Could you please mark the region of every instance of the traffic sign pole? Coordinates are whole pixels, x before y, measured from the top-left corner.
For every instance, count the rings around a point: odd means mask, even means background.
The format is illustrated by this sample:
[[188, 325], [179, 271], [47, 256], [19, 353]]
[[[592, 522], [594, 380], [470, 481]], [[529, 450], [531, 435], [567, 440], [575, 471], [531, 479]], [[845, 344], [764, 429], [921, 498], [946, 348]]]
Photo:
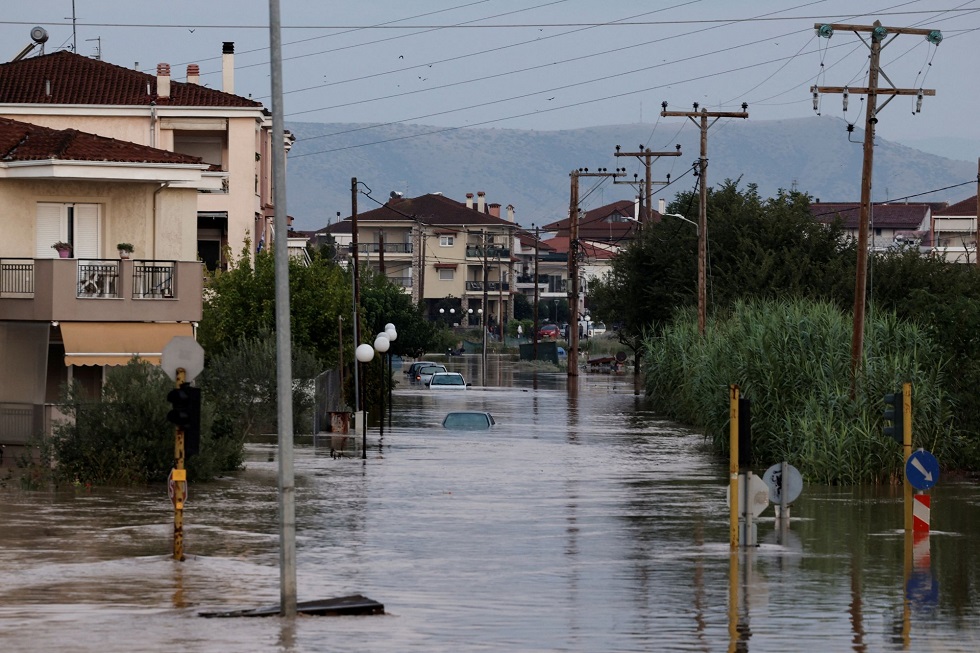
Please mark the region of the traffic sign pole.
[[738, 452], [739, 444], [738, 440], [739, 432], [738, 428], [739, 406], [739, 386], [733, 383], [730, 387], [730, 481], [729, 489], [730, 503], [730, 549], [737, 549], [739, 545], [739, 485], [738, 481], [739, 473], [739, 457]]
[[[184, 430], [178, 425], [175, 430], [175, 446], [174, 453], [175, 461], [172, 476], [174, 484], [174, 505], [175, 509], [174, 518], [173, 560], [184, 561], [183, 546], [183, 507], [185, 496], [186, 472], [184, 465], [185, 453]], [[185, 380], [185, 369], [181, 367], [176, 369], [176, 388], [180, 388]]]
[[[903, 431], [903, 459], [906, 465], [912, 454], [912, 424], [911, 401], [911, 383], [903, 383], [902, 389]], [[913, 527], [913, 491], [906, 471], [904, 486], [904, 530], [909, 533]]]

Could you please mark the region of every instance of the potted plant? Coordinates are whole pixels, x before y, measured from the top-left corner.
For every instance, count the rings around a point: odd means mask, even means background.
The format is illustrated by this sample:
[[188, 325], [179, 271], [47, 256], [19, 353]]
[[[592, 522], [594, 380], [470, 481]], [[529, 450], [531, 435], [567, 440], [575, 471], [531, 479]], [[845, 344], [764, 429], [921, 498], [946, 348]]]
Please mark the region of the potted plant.
[[51, 246], [58, 251], [60, 258], [70, 258], [72, 250], [72, 246], [68, 243], [62, 241], [58, 241]]
[[124, 242], [117, 244], [117, 249], [119, 253], [121, 259], [126, 259], [130, 258], [130, 254], [135, 250], [132, 244]]

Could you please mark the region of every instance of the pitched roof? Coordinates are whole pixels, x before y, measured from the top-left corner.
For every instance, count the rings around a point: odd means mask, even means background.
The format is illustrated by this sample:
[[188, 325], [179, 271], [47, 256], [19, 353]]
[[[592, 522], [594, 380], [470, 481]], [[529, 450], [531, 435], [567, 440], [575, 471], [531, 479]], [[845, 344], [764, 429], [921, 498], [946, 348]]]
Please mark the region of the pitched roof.
[[975, 195], [974, 196], [940, 210], [934, 211], [933, 215], [942, 217], [953, 216], [976, 216], [978, 207], [977, 204], [979, 196]]
[[[630, 200], [622, 200], [590, 210], [580, 217], [578, 227], [579, 239], [615, 243], [632, 238], [635, 234], [639, 225], [633, 218], [636, 208], [634, 202]], [[542, 229], [553, 232], [560, 236], [569, 236], [571, 219], [566, 218], [546, 225]], [[654, 210], [651, 214], [651, 219], [656, 222], [660, 220], [660, 214]]]
[[161, 98], [156, 95], [157, 80], [156, 76], [62, 50], [53, 53], [0, 64], [0, 104], [48, 104], [53, 105], [148, 106], [152, 103], [161, 106], [225, 107], [263, 107], [260, 102], [194, 84], [171, 81], [169, 98]]
[[[515, 223], [490, 215], [486, 208], [481, 212], [474, 208], [469, 208], [464, 204], [437, 194], [427, 194], [416, 198], [392, 198], [381, 207], [358, 214], [358, 222], [411, 222], [418, 221], [423, 224], [434, 226], [462, 225], [467, 226], [485, 226], [519, 228]], [[342, 221], [329, 226], [326, 230], [332, 233], [350, 233], [352, 220], [348, 217]]]
[[[872, 204], [872, 212], [875, 228], [881, 228], [913, 230], [919, 228], [929, 215], [932, 205], [925, 203], [915, 204]], [[810, 204], [809, 209], [812, 217], [820, 222], [827, 223], [833, 222], [839, 214], [845, 229], [857, 229], [859, 225], [861, 204], [859, 202], [833, 203], [818, 202]]]
[[8, 163], [13, 162], [58, 160], [73, 161], [95, 161], [128, 163], [202, 164], [202, 160], [198, 157], [180, 154], [75, 130], [58, 130], [0, 117], [0, 162]]

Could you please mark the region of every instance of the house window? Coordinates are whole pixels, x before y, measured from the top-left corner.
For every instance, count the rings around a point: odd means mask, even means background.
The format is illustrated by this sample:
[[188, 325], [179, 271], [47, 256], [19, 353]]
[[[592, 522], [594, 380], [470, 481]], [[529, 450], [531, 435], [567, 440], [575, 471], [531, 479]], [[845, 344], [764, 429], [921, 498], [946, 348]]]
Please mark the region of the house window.
[[439, 242], [440, 247], [450, 247], [454, 246], [454, 236], [450, 235], [441, 235]]
[[100, 220], [99, 204], [49, 203], [37, 203], [36, 226], [35, 258], [59, 258], [58, 252], [51, 247], [56, 241], [66, 242], [72, 245], [74, 258], [99, 258]]
[[874, 233], [875, 237], [881, 237], [882, 235], [882, 229], [880, 228], [876, 228]]
[[448, 280], [450, 281], [454, 279], [455, 270], [446, 268], [442, 268], [444, 269], [439, 269], [439, 280]]

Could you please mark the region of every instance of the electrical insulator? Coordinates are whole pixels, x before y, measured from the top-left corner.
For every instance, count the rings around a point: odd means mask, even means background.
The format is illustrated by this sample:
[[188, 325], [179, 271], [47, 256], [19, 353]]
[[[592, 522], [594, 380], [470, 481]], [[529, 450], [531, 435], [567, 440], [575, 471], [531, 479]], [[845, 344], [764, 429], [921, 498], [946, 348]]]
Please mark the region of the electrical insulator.
[[917, 114], [921, 112], [922, 103], [923, 99], [923, 94], [921, 88], [917, 95], [915, 109], [915, 113]]
[[819, 105], [819, 95], [817, 91], [813, 91], [813, 109], [814, 111], [818, 111]]
[[848, 108], [849, 93], [847, 87], [844, 87], [842, 96], [843, 100], [843, 111], [847, 112]]
[[938, 46], [943, 39], [942, 32], [938, 30], [934, 30], [929, 32], [925, 37], [928, 42], [933, 45]]
[[830, 38], [833, 34], [833, 28], [828, 24], [822, 24], [816, 31], [817, 35], [823, 38]]

